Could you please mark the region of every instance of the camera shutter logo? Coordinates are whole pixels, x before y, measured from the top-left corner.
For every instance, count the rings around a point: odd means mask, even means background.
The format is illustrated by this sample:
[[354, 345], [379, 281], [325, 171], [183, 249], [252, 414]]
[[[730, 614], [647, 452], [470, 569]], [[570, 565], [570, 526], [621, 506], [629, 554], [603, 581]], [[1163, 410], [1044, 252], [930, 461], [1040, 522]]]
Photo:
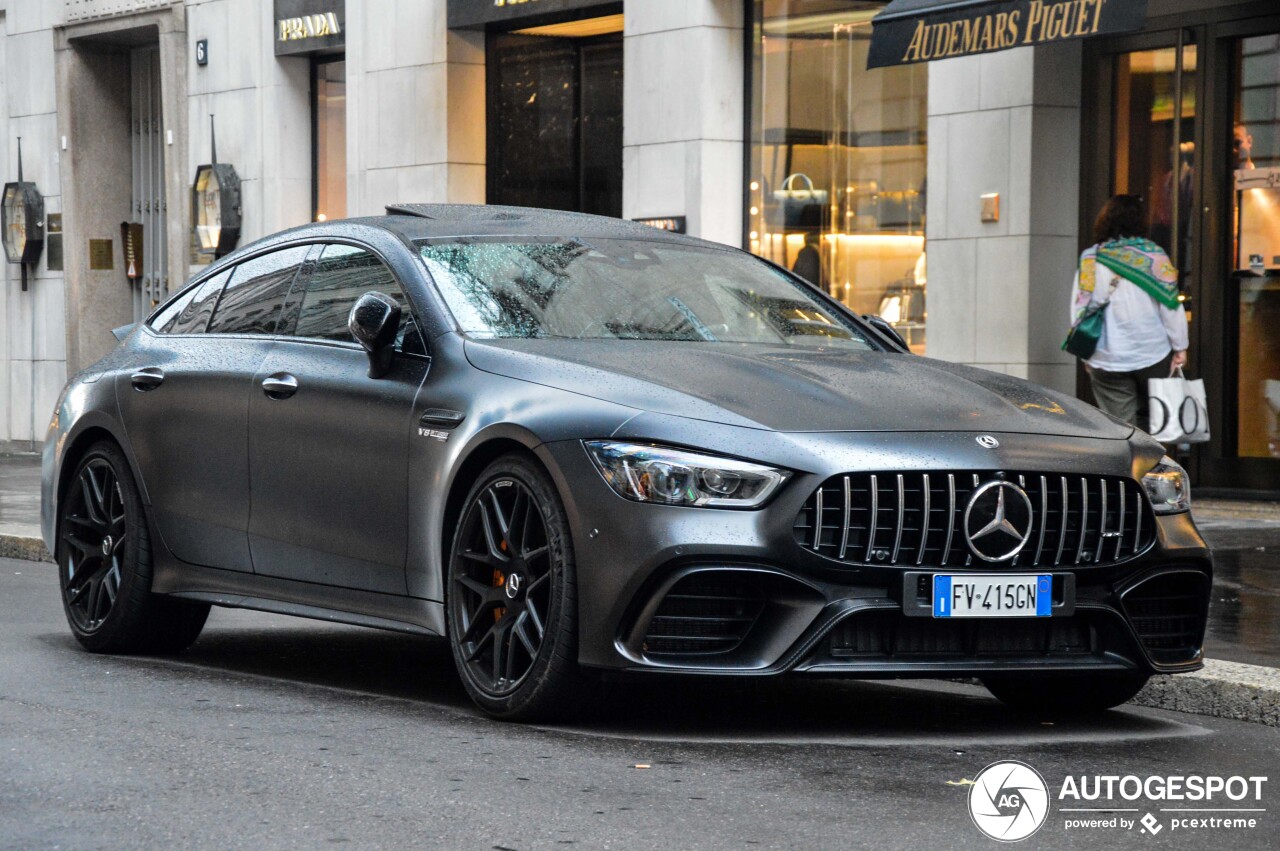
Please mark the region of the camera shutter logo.
[[969, 789], [968, 806], [973, 823], [985, 835], [998, 841], [1007, 842], [1019, 841], [1033, 835], [1045, 823], [1049, 810], [1049, 791], [1043, 778], [1033, 767], [1017, 761], [1002, 761], [991, 764], [980, 772]]

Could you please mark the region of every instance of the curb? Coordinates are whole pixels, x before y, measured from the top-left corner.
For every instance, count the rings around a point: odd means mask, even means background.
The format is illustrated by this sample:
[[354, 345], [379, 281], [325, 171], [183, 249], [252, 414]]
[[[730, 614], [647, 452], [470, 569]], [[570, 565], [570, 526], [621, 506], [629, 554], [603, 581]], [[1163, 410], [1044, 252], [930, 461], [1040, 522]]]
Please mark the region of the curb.
[[1280, 669], [1216, 660], [1206, 660], [1204, 668], [1196, 673], [1152, 677], [1146, 687], [1129, 702], [1136, 705], [1207, 716], [1252, 722], [1280, 728]]
[[31, 561], [52, 563], [53, 559], [48, 552], [42, 538], [5, 534], [0, 534], [0, 558], [7, 558]]
[[[1188, 674], [1154, 676], [1143, 690], [1129, 702], [1134, 705], [1262, 724], [1280, 728], [1280, 669], [1209, 659], [1202, 670]], [[48, 563], [54, 562], [40, 538], [0, 534], [0, 557]]]

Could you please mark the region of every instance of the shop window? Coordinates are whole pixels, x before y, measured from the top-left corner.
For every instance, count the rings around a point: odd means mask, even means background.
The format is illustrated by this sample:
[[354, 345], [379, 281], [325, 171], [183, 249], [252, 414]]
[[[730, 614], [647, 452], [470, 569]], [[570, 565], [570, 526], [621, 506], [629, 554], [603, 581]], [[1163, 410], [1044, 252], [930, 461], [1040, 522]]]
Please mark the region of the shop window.
[[343, 218], [346, 214], [346, 75], [345, 60], [317, 60], [313, 66], [313, 180], [313, 220], [320, 221]]
[[1230, 166], [1235, 189], [1232, 292], [1238, 321], [1237, 403], [1238, 411], [1238, 456], [1280, 458], [1280, 34], [1241, 39], [1237, 48]]
[[927, 68], [925, 64], [866, 70], [872, 19], [885, 4], [828, 0], [758, 0], [754, 5], [751, 141], [746, 221], [748, 249], [800, 274], [861, 314], [881, 314], [898, 329], [915, 353], [925, 352], [926, 305], [925, 220], [927, 107]]

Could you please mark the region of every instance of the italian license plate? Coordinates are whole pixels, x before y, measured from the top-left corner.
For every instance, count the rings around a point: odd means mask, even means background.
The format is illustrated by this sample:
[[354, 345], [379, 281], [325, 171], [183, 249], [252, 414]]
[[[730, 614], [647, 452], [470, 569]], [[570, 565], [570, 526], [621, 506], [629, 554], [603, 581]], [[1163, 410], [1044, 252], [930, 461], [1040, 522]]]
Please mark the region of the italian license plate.
[[933, 577], [933, 617], [938, 618], [964, 617], [975, 618], [1016, 617], [1050, 617], [1052, 602], [1052, 576], [1047, 574], [1037, 575], [939, 575]]

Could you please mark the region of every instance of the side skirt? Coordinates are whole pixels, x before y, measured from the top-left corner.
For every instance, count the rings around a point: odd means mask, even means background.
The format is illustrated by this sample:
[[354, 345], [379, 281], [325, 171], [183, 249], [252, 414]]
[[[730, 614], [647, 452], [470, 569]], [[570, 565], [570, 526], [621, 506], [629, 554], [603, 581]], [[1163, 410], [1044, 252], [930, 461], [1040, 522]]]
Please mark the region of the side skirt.
[[153, 582], [153, 592], [230, 608], [241, 608], [414, 634], [443, 636], [446, 630], [444, 606], [441, 602], [275, 578], [171, 562], [158, 567]]

